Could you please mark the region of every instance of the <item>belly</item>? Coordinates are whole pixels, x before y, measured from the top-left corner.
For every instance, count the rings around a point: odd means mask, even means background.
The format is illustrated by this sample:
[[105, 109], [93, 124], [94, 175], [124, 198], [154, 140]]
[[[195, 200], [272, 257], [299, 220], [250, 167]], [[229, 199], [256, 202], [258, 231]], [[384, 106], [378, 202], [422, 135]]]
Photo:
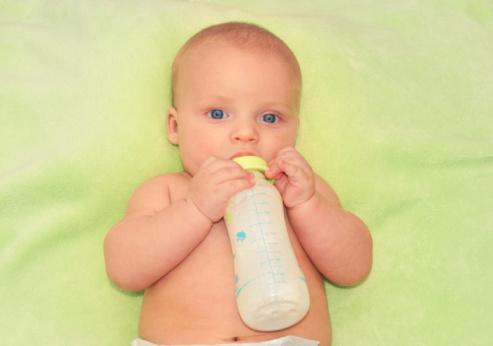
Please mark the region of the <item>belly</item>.
[[140, 321], [140, 337], [153, 343], [169, 345], [191, 344], [216, 344], [236, 342], [240, 343], [265, 341], [288, 335], [292, 335], [320, 341], [322, 346], [330, 345], [330, 321], [328, 312], [323, 279], [311, 263], [295, 237], [291, 234], [292, 245], [309, 287], [311, 306], [305, 318], [297, 324], [284, 330], [273, 332], [258, 332], [247, 327], [242, 321], [237, 309], [235, 295], [235, 277], [231, 247], [223, 222], [215, 225], [206, 239], [181, 263], [145, 292]]

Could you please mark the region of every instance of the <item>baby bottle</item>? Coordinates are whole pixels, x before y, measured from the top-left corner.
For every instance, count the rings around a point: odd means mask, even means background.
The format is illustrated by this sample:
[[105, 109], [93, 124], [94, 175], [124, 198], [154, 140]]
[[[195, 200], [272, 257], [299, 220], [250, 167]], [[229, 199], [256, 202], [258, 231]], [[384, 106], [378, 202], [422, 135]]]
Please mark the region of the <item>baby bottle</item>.
[[233, 251], [236, 284], [235, 289], [237, 305], [242, 319], [246, 325], [253, 329], [261, 331], [274, 331], [289, 327], [300, 321], [308, 312], [310, 300], [306, 281], [292, 249], [286, 226], [282, 199], [277, 189], [266, 179], [264, 172], [269, 168], [264, 160], [255, 156], [244, 156], [233, 159], [245, 169], [255, 174], [255, 187], [236, 193], [229, 201], [224, 217]]

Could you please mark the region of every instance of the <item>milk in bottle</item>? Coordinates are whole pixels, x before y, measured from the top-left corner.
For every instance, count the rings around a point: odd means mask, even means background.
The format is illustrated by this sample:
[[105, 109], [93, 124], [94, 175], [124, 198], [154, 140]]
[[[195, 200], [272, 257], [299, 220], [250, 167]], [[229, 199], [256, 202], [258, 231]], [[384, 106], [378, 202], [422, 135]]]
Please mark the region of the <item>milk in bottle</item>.
[[254, 187], [235, 194], [229, 201], [224, 218], [228, 231], [233, 251], [236, 285], [235, 289], [237, 304], [241, 318], [248, 327], [261, 331], [274, 331], [289, 327], [300, 321], [308, 312], [310, 301], [306, 281], [297, 261], [291, 246], [286, 227], [283, 203], [278, 190], [265, 178], [264, 172], [269, 168], [263, 159], [253, 156], [245, 156], [233, 159], [244, 168], [254, 173], [256, 183]]

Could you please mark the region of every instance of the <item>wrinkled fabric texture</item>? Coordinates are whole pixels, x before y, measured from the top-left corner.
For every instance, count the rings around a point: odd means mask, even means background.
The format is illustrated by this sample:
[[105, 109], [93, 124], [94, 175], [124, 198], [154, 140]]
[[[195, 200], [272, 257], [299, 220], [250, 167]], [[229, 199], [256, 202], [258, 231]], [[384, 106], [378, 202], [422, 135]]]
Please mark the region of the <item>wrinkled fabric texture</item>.
[[9, 345], [91, 345], [126, 345], [136, 338], [142, 293], [124, 292], [110, 283], [105, 272], [102, 244], [108, 229], [123, 217], [128, 199], [139, 184], [153, 176], [182, 170], [177, 149], [166, 140], [166, 109], [171, 105], [170, 72], [172, 60], [186, 39], [206, 26], [226, 21], [249, 21], [268, 28], [284, 40], [298, 57], [304, 77], [297, 148], [337, 193], [345, 209], [359, 216], [370, 228], [374, 242], [374, 264], [370, 276], [359, 286], [346, 289], [326, 283], [333, 330], [333, 345], [492, 345], [491, 321], [493, 282], [493, 231], [493, 2], [482, 0], [393, 1], [389, 0], [250, 0], [151, 0], [129, 1], [107, 0], [4, 0], [0, 2], [0, 280], [0, 344]]

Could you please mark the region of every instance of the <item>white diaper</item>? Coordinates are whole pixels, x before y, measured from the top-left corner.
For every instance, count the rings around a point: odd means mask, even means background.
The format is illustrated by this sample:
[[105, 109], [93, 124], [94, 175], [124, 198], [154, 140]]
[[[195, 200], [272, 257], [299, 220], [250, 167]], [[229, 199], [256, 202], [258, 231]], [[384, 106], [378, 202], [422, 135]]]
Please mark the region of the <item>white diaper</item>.
[[[256, 343], [237, 343], [221, 344], [216, 346], [279, 346], [315, 346], [319, 345], [319, 342], [294, 336], [287, 336], [278, 339]], [[152, 343], [141, 339], [135, 339], [131, 345], [134, 346], [159, 346]], [[208, 346], [206, 345], [189, 345], [192, 346]], [[165, 346], [164, 344], [160, 346]]]

